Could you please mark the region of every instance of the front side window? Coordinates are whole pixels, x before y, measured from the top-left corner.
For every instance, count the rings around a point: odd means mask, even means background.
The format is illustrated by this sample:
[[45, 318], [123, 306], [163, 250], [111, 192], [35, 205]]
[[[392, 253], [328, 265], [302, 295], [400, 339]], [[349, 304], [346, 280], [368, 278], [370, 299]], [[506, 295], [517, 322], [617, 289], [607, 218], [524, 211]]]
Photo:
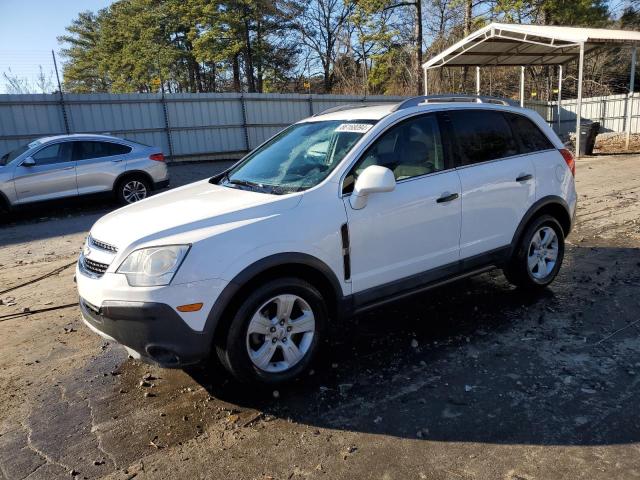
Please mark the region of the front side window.
[[374, 165], [384, 166], [391, 170], [398, 181], [439, 171], [445, 169], [442, 143], [436, 114], [429, 114], [404, 121], [392, 127], [381, 135], [367, 150], [354, 166], [345, 179], [343, 186], [343, 193], [350, 193], [359, 174], [369, 166]]
[[34, 154], [32, 156], [38, 166], [67, 162], [71, 161], [71, 151], [70, 144], [64, 142], [62, 143], [57, 143], [43, 148]]
[[227, 173], [218, 183], [233, 188], [241, 188], [276, 194], [281, 194], [305, 190], [318, 184], [329, 175], [358, 141], [372, 126], [375, 122], [370, 120], [356, 121], [334, 121], [308, 122], [294, 125], [286, 129], [250, 155]]
[[519, 154], [518, 147], [509, 125], [501, 112], [485, 110], [452, 110], [448, 112], [451, 123], [463, 165], [469, 165], [503, 158]]

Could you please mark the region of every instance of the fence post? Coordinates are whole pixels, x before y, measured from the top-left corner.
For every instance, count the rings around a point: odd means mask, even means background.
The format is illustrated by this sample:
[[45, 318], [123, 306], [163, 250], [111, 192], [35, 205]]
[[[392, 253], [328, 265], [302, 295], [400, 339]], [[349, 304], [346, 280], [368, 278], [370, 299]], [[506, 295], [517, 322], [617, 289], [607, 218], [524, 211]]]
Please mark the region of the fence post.
[[55, 55], [54, 50], [51, 51], [52, 54], [57, 81], [59, 91], [60, 99], [60, 103], [65, 129], [66, 134], [70, 134], [70, 129], [65, 105], [64, 98], [58, 71], [57, 63]]
[[247, 118], [246, 104], [244, 94], [240, 92], [240, 98], [242, 113], [242, 125], [244, 133], [245, 143], [246, 147], [246, 151], [249, 152], [250, 150], [249, 135], [248, 131]]
[[309, 108], [309, 115], [312, 116], [314, 115], [313, 103], [313, 99], [311, 94], [310, 93], [308, 98]]
[[170, 161], [174, 161], [174, 155], [172, 143], [170, 126], [167, 105], [165, 96], [163, 87], [161, 95], [161, 103], [163, 111], [163, 115], [166, 135], [168, 143]]
[[629, 94], [627, 98], [627, 123], [626, 127], [625, 150], [629, 150], [630, 147], [631, 125], [633, 117], [632, 114], [634, 95], [635, 79], [635, 75], [637, 56], [637, 47], [634, 47], [632, 51], [631, 66], [630, 78], [629, 87]]

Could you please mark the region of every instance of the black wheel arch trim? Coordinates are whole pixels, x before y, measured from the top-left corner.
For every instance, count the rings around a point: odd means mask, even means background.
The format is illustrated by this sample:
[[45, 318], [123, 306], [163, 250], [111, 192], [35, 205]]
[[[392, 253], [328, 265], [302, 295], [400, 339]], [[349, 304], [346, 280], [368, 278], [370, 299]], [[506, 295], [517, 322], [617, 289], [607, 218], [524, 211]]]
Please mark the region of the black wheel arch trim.
[[155, 183], [151, 175], [146, 172], [142, 170], [128, 170], [118, 175], [114, 182], [114, 190], [117, 188], [124, 178], [131, 176], [135, 176], [138, 175], [143, 177], [149, 182], [150, 189], [154, 189]]
[[565, 234], [565, 238], [569, 234], [573, 225], [573, 219], [567, 202], [561, 197], [553, 195], [549, 195], [538, 200], [530, 207], [521, 220], [513, 236], [511, 243], [511, 255], [516, 249], [520, 238], [524, 232], [527, 226], [534, 217], [544, 208], [550, 205], [559, 205], [564, 209], [569, 219], [569, 227]]
[[341, 284], [332, 269], [323, 261], [311, 255], [298, 252], [284, 252], [266, 257], [248, 266], [233, 278], [218, 296], [207, 317], [203, 332], [212, 339], [221, 318], [234, 297], [245, 285], [257, 276], [273, 268], [298, 265], [312, 268], [325, 277], [333, 289], [336, 301], [339, 305], [344, 296]]

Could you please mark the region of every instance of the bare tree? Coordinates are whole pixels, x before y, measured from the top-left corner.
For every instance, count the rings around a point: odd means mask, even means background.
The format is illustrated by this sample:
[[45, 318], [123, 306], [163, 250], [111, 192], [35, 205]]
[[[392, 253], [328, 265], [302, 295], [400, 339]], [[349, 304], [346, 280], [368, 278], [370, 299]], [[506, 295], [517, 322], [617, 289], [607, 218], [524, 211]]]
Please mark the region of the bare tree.
[[293, 23], [295, 28], [299, 33], [303, 44], [312, 51], [322, 66], [324, 90], [329, 93], [332, 89], [334, 80], [333, 69], [337, 56], [338, 41], [347, 18], [353, 10], [354, 6], [353, 2], [344, 2], [340, 0], [307, 0], [301, 4], [291, 4], [297, 11]]

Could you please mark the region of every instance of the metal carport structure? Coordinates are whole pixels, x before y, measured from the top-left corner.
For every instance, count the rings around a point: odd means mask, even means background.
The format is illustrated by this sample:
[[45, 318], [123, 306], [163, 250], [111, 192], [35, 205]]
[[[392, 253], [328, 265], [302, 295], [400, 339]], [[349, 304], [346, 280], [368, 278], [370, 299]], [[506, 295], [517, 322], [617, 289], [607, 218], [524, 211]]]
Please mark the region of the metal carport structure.
[[[497, 66], [521, 66], [520, 85], [520, 104], [524, 106], [524, 84], [525, 66], [558, 65], [560, 70], [558, 90], [562, 92], [562, 66], [576, 59], [578, 66], [577, 109], [576, 128], [576, 157], [580, 156], [580, 146], [579, 137], [581, 118], [583, 73], [585, 55], [597, 49], [605, 47], [631, 47], [632, 51], [629, 91], [630, 103], [633, 97], [637, 48], [640, 44], [640, 32], [620, 30], [556, 26], [526, 25], [491, 23], [466, 37], [423, 64], [425, 95], [428, 95], [428, 70], [447, 66], [476, 67], [476, 93], [480, 94], [480, 67]], [[632, 109], [630, 104], [627, 110], [626, 148], [629, 148]]]

